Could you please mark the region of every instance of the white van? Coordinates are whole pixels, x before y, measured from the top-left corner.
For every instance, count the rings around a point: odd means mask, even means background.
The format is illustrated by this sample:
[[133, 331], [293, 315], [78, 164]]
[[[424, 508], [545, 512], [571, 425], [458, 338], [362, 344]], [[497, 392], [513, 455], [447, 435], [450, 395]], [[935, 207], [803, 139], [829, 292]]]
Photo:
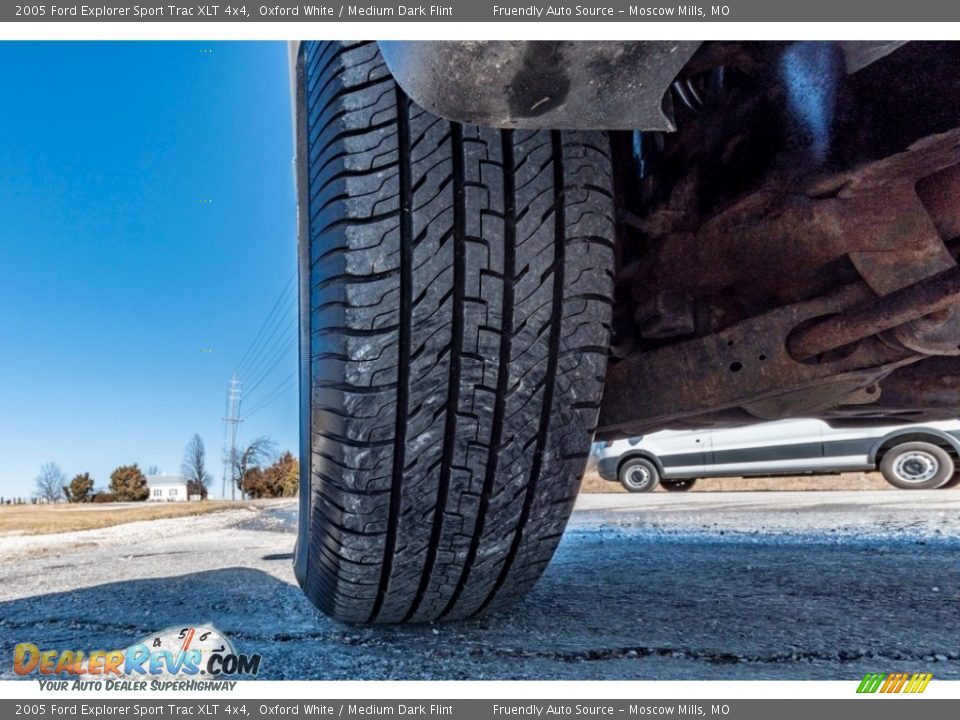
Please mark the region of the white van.
[[821, 420], [787, 420], [733, 428], [675, 431], [669, 430], [601, 445], [596, 452], [598, 473], [605, 479], [619, 482], [630, 492], [648, 492], [660, 485], [671, 491], [689, 490], [698, 478], [708, 477], [825, 474], [853, 471], [879, 470], [888, 482], [901, 489], [930, 489], [954, 486], [960, 479], [956, 467], [960, 461], [960, 421], [935, 422], [922, 425], [903, 425], [848, 429], [831, 427]]

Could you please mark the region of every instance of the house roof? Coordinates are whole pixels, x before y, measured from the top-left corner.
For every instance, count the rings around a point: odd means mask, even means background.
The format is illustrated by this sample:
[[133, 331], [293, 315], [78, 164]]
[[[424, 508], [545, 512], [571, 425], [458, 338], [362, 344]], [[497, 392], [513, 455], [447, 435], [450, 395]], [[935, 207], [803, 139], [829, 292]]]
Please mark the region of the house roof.
[[146, 478], [148, 487], [173, 486], [188, 485], [188, 478], [181, 475], [147, 475]]

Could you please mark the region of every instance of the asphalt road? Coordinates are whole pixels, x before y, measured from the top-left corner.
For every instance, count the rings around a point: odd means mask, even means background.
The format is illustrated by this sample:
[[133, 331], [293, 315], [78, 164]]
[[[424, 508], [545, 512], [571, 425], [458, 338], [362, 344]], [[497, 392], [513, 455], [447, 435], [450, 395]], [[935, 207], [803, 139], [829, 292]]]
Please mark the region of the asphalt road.
[[262, 654], [261, 677], [280, 679], [857, 679], [867, 672], [930, 671], [938, 678], [960, 678], [960, 491], [911, 492], [723, 493], [582, 496], [559, 552], [533, 593], [513, 610], [467, 623], [375, 628], [341, 625], [316, 613], [294, 584], [290, 556], [297, 517], [292, 501], [194, 518], [155, 521], [53, 536], [0, 537], [0, 639], [0, 676], [11, 677], [11, 645], [25, 641], [61, 648], [120, 648], [162, 628], [195, 624], [213, 625], [232, 638], [239, 651]]

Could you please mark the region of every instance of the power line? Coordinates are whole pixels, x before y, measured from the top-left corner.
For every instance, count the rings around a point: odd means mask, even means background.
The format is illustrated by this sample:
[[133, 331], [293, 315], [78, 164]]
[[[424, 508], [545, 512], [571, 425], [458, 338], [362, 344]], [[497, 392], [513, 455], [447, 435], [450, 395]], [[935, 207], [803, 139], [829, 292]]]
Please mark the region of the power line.
[[277, 332], [269, 338], [269, 344], [264, 344], [257, 360], [254, 365], [249, 365], [243, 375], [247, 383], [254, 383], [261, 378], [266, 368], [270, 366], [278, 349], [288, 350], [293, 347], [291, 341], [299, 326], [297, 315], [293, 314], [286, 323], [276, 328]]
[[288, 330], [278, 341], [274, 347], [272, 353], [266, 356], [264, 362], [261, 366], [262, 370], [254, 379], [248, 382], [249, 387], [248, 396], [252, 394], [271, 374], [278, 364], [286, 358], [287, 354], [296, 349], [293, 340], [295, 339], [298, 327], [295, 323]]
[[285, 337], [284, 333], [289, 334], [290, 329], [297, 327], [297, 312], [292, 312], [277, 322], [271, 331], [263, 340], [252, 360], [247, 365], [246, 370], [240, 370], [241, 376], [255, 377], [269, 361], [265, 359], [273, 356], [271, 354], [277, 344], [278, 331], [281, 337]]
[[299, 326], [295, 291], [297, 274], [295, 270], [286, 283], [236, 366], [230, 383], [227, 401], [227, 410], [224, 420], [224, 463], [221, 494], [226, 497], [226, 482], [231, 482], [231, 499], [235, 498], [238, 478], [236, 477], [240, 424], [247, 417], [264, 409], [281, 397], [288, 390], [297, 374], [296, 370], [269, 391], [250, 412], [241, 416], [241, 378], [246, 389], [242, 397], [249, 405], [249, 398], [271, 375], [289, 351], [295, 349], [295, 338]]
[[227, 468], [226, 459], [228, 455], [227, 438], [227, 432], [228, 424], [225, 419], [230, 416], [230, 398], [229, 391], [225, 405], [224, 420], [221, 447], [222, 455], [224, 459], [224, 465], [222, 478], [221, 499], [225, 499], [225, 491], [227, 472]]
[[246, 369], [237, 369], [238, 376], [243, 378], [248, 384], [260, 378], [265, 367], [269, 366], [278, 347], [288, 346], [291, 334], [297, 330], [299, 324], [296, 315], [282, 324], [275, 327], [258, 350], [254, 360], [247, 364]]
[[[287, 304], [292, 298], [287, 298], [288, 293], [295, 287], [294, 282], [296, 278], [296, 270], [285, 285], [267, 316], [254, 337], [250, 344], [245, 351], [236, 367], [237, 372], [242, 372], [245, 363], [249, 360], [253, 362], [264, 346], [265, 340], [261, 343], [264, 333], [274, 320], [277, 312]], [[273, 333], [278, 325], [274, 325]]]
[[294, 385], [293, 379], [297, 377], [299, 371], [294, 371], [270, 392], [265, 399], [252, 410], [245, 414], [245, 419], [248, 418], [264, 409], [281, 397]]
[[[236, 481], [235, 474], [237, 454], [237, 436], [239, 423], [243, 421], [239, 414], [241, 391], [241, 385], [235, 372], [230, 381], [228, 397], [228, 412], [224, 420], [230, 430], [230, 441], [229, 450], [224, 461], [223, 484], [229, 475], [231, 484], [231, 499], [235, 499]], [[225, 485], [221, 490], [225, 500]]]
[[285, 306], [288, 301], [287, 296], [289, 292], [293, 289], [296, 276], [295, 270], [281, 290], [269, 312], [252, 340], [237, 365], [237, 369], [240, 369], [249, 358], [264, 332], [274, 318], [278, 310]]

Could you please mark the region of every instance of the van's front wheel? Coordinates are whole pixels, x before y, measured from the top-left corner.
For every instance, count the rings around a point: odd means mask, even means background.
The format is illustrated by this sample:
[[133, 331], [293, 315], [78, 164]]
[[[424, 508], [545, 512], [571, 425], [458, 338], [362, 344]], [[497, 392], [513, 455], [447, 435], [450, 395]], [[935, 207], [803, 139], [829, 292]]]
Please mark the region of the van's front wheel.
[[625, 461], [619, 469], [619, 477], [621, 484], [628, 492], [637, 493], [654, 491], [660, 481], [659, 473], [655, 464], [645, 458], [632, 458]]

